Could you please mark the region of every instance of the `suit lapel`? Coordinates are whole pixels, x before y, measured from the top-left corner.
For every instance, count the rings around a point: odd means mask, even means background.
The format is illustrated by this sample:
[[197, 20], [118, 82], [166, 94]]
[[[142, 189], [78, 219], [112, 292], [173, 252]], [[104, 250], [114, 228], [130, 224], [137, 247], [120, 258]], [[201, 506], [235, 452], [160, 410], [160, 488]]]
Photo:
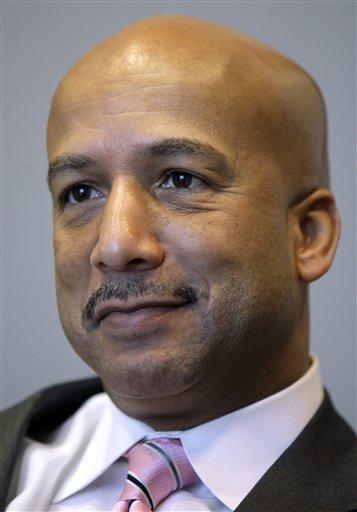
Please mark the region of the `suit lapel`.
[[283, 454], [262, 478], [238, 507], [235, 512], [353, 512], [357, 507], [355, 490], [356, 450], [355, 436], [352, 431], [334, 410], [327, 393], [324, 401], [311, 421], [295, 441]]

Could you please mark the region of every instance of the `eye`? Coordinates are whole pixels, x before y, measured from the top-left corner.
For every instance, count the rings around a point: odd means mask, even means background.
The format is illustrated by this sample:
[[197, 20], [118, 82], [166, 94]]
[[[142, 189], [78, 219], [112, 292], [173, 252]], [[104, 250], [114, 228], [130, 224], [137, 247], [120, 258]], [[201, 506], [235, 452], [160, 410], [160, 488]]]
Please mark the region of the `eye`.
[[71, 204], [76, 204], [84, 201], [101, 197], [102, 193], [95, 188], [89, 185], [83, 184], [79, 184], [70, 188], [66, 193], [64, 197], [64, 202]]
[[203, 186], [204, 184], [203, 180], [195, 176], [188, 172], [182, 171], [172, 171], [166, 178], [162, 183], [162, 188], [173, 189], [190, 189], [198, 187]]

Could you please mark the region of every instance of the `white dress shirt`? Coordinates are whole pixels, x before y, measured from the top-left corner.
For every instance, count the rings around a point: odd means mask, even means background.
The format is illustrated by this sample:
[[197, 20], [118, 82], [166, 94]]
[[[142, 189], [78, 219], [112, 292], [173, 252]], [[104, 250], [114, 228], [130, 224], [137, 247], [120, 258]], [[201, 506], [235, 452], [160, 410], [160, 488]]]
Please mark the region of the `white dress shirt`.
[[117, 500], [125, 482], [128, 462], [121, 455], [141, 439], [162, 436], [180, 438], [189, 459], [201, 481], [169, 496], [156, 508], [157, 512], [187, 511], [220, 511], [235, 510], [264, 474], [298, 436], [317, 410], [323, 399], [323, 394], [318, 359], [312, 356], [312, 364], [304, 376], [287, 388], [258, 402], [188, 430], [176, 432], [157, 432], [145, 424], [127, 416], [117, 409], [105, 392], [90, 398], [42, 443], [25, 438], [18, 464], [18, 478], [15, 489], [15, 497], [5, 511], [22, 511], [110, 511]]

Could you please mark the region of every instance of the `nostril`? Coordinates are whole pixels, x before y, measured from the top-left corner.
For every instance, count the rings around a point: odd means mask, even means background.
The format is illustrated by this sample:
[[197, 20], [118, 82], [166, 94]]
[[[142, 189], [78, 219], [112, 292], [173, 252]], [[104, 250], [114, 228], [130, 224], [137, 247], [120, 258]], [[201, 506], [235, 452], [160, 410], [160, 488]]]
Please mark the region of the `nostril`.
[[105, 272], [107, 267], [105, 264], [106, 263], [104, 263], [100, 261], [101, 262], [99, 262], [95, 265], [100, 271]]
[[150, 266], [152, 266], [150, 262], [144, 258], [134, 258], [132, 259], [126, 263], [125, 268], [126, 271], [141, 270], [147, 269], [152, 267]]
[[126, 264], [126, 269], [129, 270], [141, 269], [145, 268], [149, 265], [150, 267], [150, 263], [149, 262], [142, 258], [135, 258], [131, 260]]
[[135, 258], [130, 261], [130, 264], [138, 265], [139, 264], [145, 263], [145, 260], [141, 258]]

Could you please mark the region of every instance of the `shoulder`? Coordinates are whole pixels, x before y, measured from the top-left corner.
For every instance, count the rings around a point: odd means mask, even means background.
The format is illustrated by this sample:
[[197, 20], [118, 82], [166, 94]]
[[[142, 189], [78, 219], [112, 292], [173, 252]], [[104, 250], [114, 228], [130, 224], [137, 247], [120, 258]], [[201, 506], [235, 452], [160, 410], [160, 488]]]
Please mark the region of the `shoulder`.
[[39, 391], [13, 406], [0, 413], [1, 431], [1, 455], [2, 461], [1, 490], [1, 501], [6, 497], [22, 440], [26, 436], [36, 439], [55, 429], [77, 410], [86, 399], [104, 390], [98, 377], [83, 380], [73, 381], [52, 386]]
[[95, 394], [104, 391], [99, 378], [90, 378], [53, 385], [37, 392], [15, 405], [1, 412], [2, 427], [6, 430], [16, 427], [25, 427], [25, 432], [33, 434], [46, 430], [51, 430], [56, 427], [64, 421], [79, 408], [86, 399]]

